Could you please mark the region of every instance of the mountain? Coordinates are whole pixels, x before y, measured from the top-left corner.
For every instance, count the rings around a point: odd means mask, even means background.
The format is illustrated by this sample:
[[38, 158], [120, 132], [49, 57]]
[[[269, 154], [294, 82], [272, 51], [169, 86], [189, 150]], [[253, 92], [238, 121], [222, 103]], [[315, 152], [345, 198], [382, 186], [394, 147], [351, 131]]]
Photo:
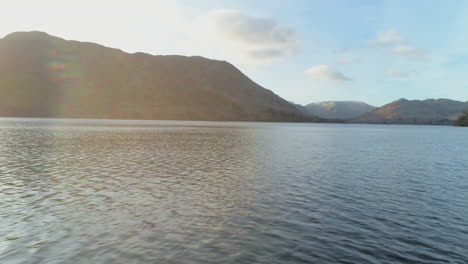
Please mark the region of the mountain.
[[40, 32], [17, 32], [0, 39], [0, 116], [19, 117], [107, 118], [112, 119], [218, 120], [227, 121], [324, 121], [307, 113], [268, 90], [257, 84], [228, 62], [212, 60], [200, 57], [168, 56], [155, 56], [143, 53], [129, 54], [117, 49], [109, 48], [93, 43], [69, 41]]
[[454, 124], [456, 126], [468, 126], [468, 110], [467, 110], [463, 112], [456, 120]]
[[353, 122], [362, 123], [404, 124], [432, 124], [436, 125], [451, 124], [464, 110], [468, 109], [468, 102], [462, 102], [446, 99], [409, 100], [403, 99], [398, 100], [375, 109], [353, 120]]
[[324, 118], [335, 119], [350, 119], [355, 118], [361, 115], [374, 109], [375, 107], [367, 104], [363, 102], [353, 101], [325, 101], [327, 102], [312, 103], [305, 106], [311, 114]]

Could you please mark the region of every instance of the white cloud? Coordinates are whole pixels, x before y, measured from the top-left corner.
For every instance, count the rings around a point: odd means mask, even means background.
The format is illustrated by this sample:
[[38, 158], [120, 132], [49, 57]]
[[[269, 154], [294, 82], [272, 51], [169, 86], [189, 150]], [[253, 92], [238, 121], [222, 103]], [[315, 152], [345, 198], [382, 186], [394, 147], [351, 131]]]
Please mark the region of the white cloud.
[[356, 64], [361, 62], [361, 59], [357, 57], [351, 56], [345, 56], [341, 57], [338, 61], [339, 63], [344, 65], [349, 64]]
[[206, 13], [197, 18], [191, 27], [191, 33], [198, 41], [201, 45], [208, 45], [213, 47], [212, 53], [221, 50], [226, 54], [232, 54], [238, 57], [238, 59], [251, 62], [256, 61], [269, 62], [287, 57], [297, 52], [299, 48], [299, 39], [296, 32], [293, 28], [284, 25], [272, 18], [256, 17], [237, 10], [217, 9]]
[[392, 55], [405, 57], [412, 60], [416, 60], [420, 61], [425, 59], [426, 58], [426, 54], [423, 50], [411, 45], [405, 45], [407, 44], [403, 45], [399, 45], [390, 50], [390, 54]]
[[312, 67], [304, 72], [309, 77], [316, 80], [325, 81], [351, 81], [351, 79], [340, 72], [334, 71], [327, 65], [321, 64], [323, 65], [319, 65]]
[[405, 38], [400, 35], [397, 31], [392, 29], [384, 32], [380, 32], [377, 34], [377, 38], [372, 42], [378, 45], [385, 46], [400, 43], [405, 41]]
[[286, 50], [271, 48], [273, 49], [259, 49], [251, 51], [249, 54], [252, 58], [262, 59], [277, 58], [285, 57], [289, 55], [290, 55], [288, 50]]
[[395, 69], [391, 69], [387, 71], [387, 76], [388, 76], [395, 79], [408, 79], [413, 77], [416, 73], [413, 71], [407, 71]]
[[219, 30], [229, 36], [231, 39], [251, 45], [273, 48], [295, 49], [297, 42], [296, 32], [291, 28], [280, 25], [275, 19], [254, 17], [236, 10], [218, 10], [211, 13], [215, 20], [218, 26]]
[[401, 36], [396, 30], [391, 29], [391, 30], [377, 33], [377, 38], [371, 42], [371, 43], [380, 47], [389, 55], [398, 56], [404, 57], [410, 60], [417, 61], [421, 61], [425, 60], [427, 56], [425, 51], [419, 48], [409, 44], [405, 37]]

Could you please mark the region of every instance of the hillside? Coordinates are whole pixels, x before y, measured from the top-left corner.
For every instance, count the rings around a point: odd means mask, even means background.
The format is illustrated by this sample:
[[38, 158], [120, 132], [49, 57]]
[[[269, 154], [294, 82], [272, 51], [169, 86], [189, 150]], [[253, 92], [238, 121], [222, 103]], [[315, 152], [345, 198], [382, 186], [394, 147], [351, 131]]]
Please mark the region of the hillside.
[[97, 44], [74, 41], [69, 41], [40, 32], [17, 32], [0, 39], [0, 116], [17, 117], [46, 117], [136, 119], [249, 121], [320, 121], [320, 119], [309, 115], [270, 91], [258, 85], [228, 62], [211, 60], [200, 57], [168, 56], [154, 56], [142, 53], [129, 54], [117, 49], [108, 48]]
[[456, 120], [454, 124], [456, 126], [467, 126], [468, 128], [468, 110], [467, 110], [463, 112]]
[[312, 103], [305, 106], [311, 114], [324, 118], [333, 119], [343, 119], [343, 120], [355, 118], [365, 113], [370, 111], [376, 107], [367, 104], [363, 102], [353, 101], [326, 101], [328, 102]]
[[468, 109], [468, 102], [462, 102], [446, 99], [409, 100], [403, 99], [398, 100], [375, 109], [353, 120], [353, 122], [362, 123], [402, 124], [428, 124], [441, 125], [452, 124], [457, 117], [465, 110]]

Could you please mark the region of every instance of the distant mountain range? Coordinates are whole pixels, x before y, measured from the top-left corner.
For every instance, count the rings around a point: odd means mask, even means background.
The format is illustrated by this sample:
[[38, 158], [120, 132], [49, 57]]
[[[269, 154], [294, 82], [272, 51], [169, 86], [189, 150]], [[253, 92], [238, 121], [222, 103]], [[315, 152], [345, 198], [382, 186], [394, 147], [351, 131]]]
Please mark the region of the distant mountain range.
[[345, 101], [313, 103], [306, 106], [298, 105], [285, 100], [254, 82], [228, 62], [207, 59], [202, 57], [164, 56], [155, 56], [143, 53], [129, 54], [117, 49], [109, 48], [93, 43], [69, 41], [40, 32], [17, 32], [0, 39], [0, 117], [42, 117], [179, 120], [248, 121], [299, 122], [340, 122], [394, 124], [450, 124], [468, 108], [468, 103], [444, 99], [430, 99], [422, 101], [401, 99], [377, 108], [362, 102]]
[[305, 106], [311, 114], [321, 117], [331, 119], [340, 119], [344, 120], [356, 118], [365, 113], [370, 111], [376, 108], [363, 102], [355, 101], [325, 101], [327, 102], [312, 103]]
[[410, 100], [402, 99], [395, 101], [377, 108], [363, 102], [347, 101], [330, 101], [318, 103], [312, 103], [304, 106], [310, 114], [329, 119], [340, 119], [350, 123], [396, 124], [405, 124], [426, 125], [430, 124], [435, 125], [452, 125], [458, 117], [461, 116], [462, 112], [468, 109], [468, 102], [463, 102], [445, 99]]
[[290, 103], [254, 82], [228, 62], [211, 60], [200, 57], [168, 56], [154, 56], [142, 53], [129, 54], [117, 49], [108, 48], [97, 44], [74, 41], [69, 41], [40, 32], [17, 32], [0, 39], [0, 116], [21, 117], [107, 118], [112, 119], [145, 119], [190, 120], [255, 121], [319, 122], [326, 120], [313, 116], [302, 108]]
[[423, 124], [446, 125], [453, 124], [454, 120], [461, 115], [464, 110], [468, 109], [468, 102], [463, 102], [446, 99], [409, 100], [404, 99], [400, 99], [391, 103], [390, 103], [366, 113], [357, 118], [352, 120], [352, 122], [359, 123], [397, 124]]

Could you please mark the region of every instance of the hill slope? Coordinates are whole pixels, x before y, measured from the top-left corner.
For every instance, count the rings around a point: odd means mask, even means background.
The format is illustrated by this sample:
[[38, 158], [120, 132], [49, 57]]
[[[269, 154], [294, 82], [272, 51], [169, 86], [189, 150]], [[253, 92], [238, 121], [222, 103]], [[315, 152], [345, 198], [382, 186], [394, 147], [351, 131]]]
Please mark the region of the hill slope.
[[91, 43], [68, 41], [40, 32], [17, 32], [0, 39], [0, 116], [25, 117], [109, 118], [130, 119], [214, 120], [239, 121], [319, 121], [318, 118], [310, 116], [272, 92], [256, 84], [232, 65], [224, 61], [211, 60], [200, 57], [166, 56], [154, 56], [142, 53], [129, 54], [118, 50]]
[[355, 118], [361, 115], [374, 109], [375, 107], [367, 104], [363, 102], [353, 101], [326, 101], [328, 102], [312, 103], [305, 106], [310, 112], [312, 114], [323, 118], [338, 119], [350, 119]]
[[467, 110], [463, 112], [456, 120], [454, 124], [456, 126], [467, 126], [468, 128], [468, 110]]
[[466, 109], [468, 109], [468, 103], [445, 99], [410, 100], [400, 99], [391, 103], [390, 103], [364, 114], [358, 118], [353, 120], [353, 122], [364, 123], [405, 124], [450, 124]]

